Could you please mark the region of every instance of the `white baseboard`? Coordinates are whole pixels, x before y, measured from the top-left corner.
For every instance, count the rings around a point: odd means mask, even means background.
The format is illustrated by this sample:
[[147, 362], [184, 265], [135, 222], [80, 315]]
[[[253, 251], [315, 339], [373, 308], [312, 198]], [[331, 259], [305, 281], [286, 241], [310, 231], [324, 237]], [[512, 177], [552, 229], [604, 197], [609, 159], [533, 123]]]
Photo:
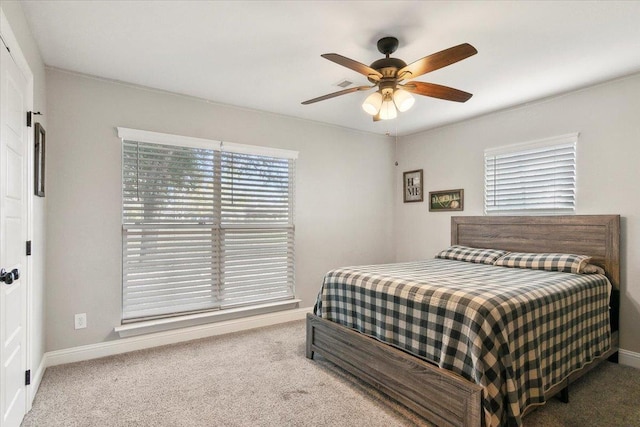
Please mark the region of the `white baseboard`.
[[620, 349], [619, 354], [618, 363], [635, 368], [640, 370], [640, 353], [633, 352], [628, 350]]
[[138, 336], [100, 343], [53, 351], [45, 353], [43, 360], [47, 360], [45, 366], [53, 366], [104, 357], [153, 347], [182, 342], [202, 338], [236, 332], [293, 321], [304, 319], [307, 313], [312, 312], [312, 307], [306, 307], [243, 318], [173, 330]]
[[[312, 307], [306, 307], [220, 322], [138, 336], [100, 343], [49, 352], [45, 353], [40, 365], [32, 377], [31, 397], [32, 401], [42, 380], [46, 367], [94, 359], [149, 348], [246, 330], [304, 319], [307, 313], [312, 312]], [[619, 363], [628, 366], [640, 369], [640, 353], [619, 349]]]

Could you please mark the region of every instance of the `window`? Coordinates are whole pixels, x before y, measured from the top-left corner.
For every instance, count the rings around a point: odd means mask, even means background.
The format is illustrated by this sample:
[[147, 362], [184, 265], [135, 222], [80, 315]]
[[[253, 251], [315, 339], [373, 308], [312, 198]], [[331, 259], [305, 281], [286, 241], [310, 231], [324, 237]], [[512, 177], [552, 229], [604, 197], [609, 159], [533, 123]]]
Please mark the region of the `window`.
[[174, 136], [119, 128], [122, 146], [123, 318], [125, 322], [173, 315], [254, 305], [294, 298], [294, 210], [295, 152]]
[[569, 214], [575, 212], [576, 168], [576, 147], [578, 134], [571, 134], [538, 141], [485, 150], [485, 214]]

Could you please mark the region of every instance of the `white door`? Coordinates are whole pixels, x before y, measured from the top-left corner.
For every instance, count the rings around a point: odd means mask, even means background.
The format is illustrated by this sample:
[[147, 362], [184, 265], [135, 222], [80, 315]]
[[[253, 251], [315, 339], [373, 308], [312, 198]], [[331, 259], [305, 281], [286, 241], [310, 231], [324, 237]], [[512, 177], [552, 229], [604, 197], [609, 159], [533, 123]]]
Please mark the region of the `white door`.
[[26, 104], [27, 82], [8, 52], [3, 42], [0, 41], [1, 56], [0, 61], [0, 267], [9, 272], [17, 268], [20, 274], [18, 279], [13, 281], [6, 276], [0, 280], [0, 405], [1, 415], [0, 424], [4, 427], [19, 426], [26, 412], [27, 406], [27, 396], [25, 382], [26, 356], [26, 327], [27, 295], [26, 276], [27, 204], [28, 191], [27, 186], [27, 167], [28, 129], [26, 125]]

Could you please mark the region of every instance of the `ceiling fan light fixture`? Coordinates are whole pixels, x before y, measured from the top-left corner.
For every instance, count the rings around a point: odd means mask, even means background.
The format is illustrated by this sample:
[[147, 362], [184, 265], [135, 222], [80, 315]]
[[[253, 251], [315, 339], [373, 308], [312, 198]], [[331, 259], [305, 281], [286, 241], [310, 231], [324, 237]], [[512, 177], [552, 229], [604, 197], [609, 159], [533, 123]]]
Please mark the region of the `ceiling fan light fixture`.
[[[472, 94], [453, 88], [436, 84], [417, 81], [413, 80], [420, 76], [453, 64], [478, 53], [472, 45], [465, 43], [431, 54], [409, 64], [398, 58], [389, 57], [398, 48], [398, 39], [394, 37], [384, 37], [378, 41], [377, 48], [385, 57], [374, 61], [370, 66], [335, 53], [321, 54], [322, 57], [344, 67], [348, 68], [366, 77], [372, 86], [347, 87], [349, 82], [339, 85], [345, 89], [301, 102], [306, 105], [359, 91], [363, 91], [375, 88], [376, 92], [366, 97], [362, 105], [363, 110], [373, 117], [373, 121], [395, 119], [398, 115], [398, 111], [403, 112], [408, 111], [415, 102], [414, 94], [458, 102], [465, 102], [471, 98]], [[400, 84], [404, 81], [409, 83]]]
[[393, 119], [397, 117], [397, 110], [391, 97], [383, 102], [380, 111], [379, 115], [381, 120], [388, 120]]
[[383, 100], [382, 94], [377, 91], [370, 95], [366, 98], [362, 105], [363, 110], [370, 115], [375, 116], [380, 110]]
[[402, 89], [398, 89], [394, 91], [393, 98], [395, 105], [400, 112], [404, 112], [408, 110], [412, 107], [415, 102], [415, 98], [407, 91]]

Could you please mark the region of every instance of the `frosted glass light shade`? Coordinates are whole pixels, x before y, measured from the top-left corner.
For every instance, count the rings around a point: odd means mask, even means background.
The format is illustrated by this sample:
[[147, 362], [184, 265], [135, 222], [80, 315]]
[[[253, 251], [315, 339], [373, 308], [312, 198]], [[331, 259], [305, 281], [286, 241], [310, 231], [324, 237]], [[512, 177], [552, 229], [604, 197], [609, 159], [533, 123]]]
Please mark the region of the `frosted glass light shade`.
[[362, 105], [363, 110], [369, 114], [373, 116], [377, 114], [382, 104], [383, 100], [382, 94], [379, 92], [374, 92], [366, 98]]
[[393, 101], [391, 99], [387, 99], [389, 100], [383, 102], [381, 107], [379, 117], [380, 115], [380, 119], [385, 120], [393, 119], [397, 117], [397, 111]]
[[397, 108], [400, 112], [404, 112], [408, 110], [414, 105], [415, 99], [408, 91], [402, 89], [398, 89], [394, 91], [393, 99], [395, 104]]

